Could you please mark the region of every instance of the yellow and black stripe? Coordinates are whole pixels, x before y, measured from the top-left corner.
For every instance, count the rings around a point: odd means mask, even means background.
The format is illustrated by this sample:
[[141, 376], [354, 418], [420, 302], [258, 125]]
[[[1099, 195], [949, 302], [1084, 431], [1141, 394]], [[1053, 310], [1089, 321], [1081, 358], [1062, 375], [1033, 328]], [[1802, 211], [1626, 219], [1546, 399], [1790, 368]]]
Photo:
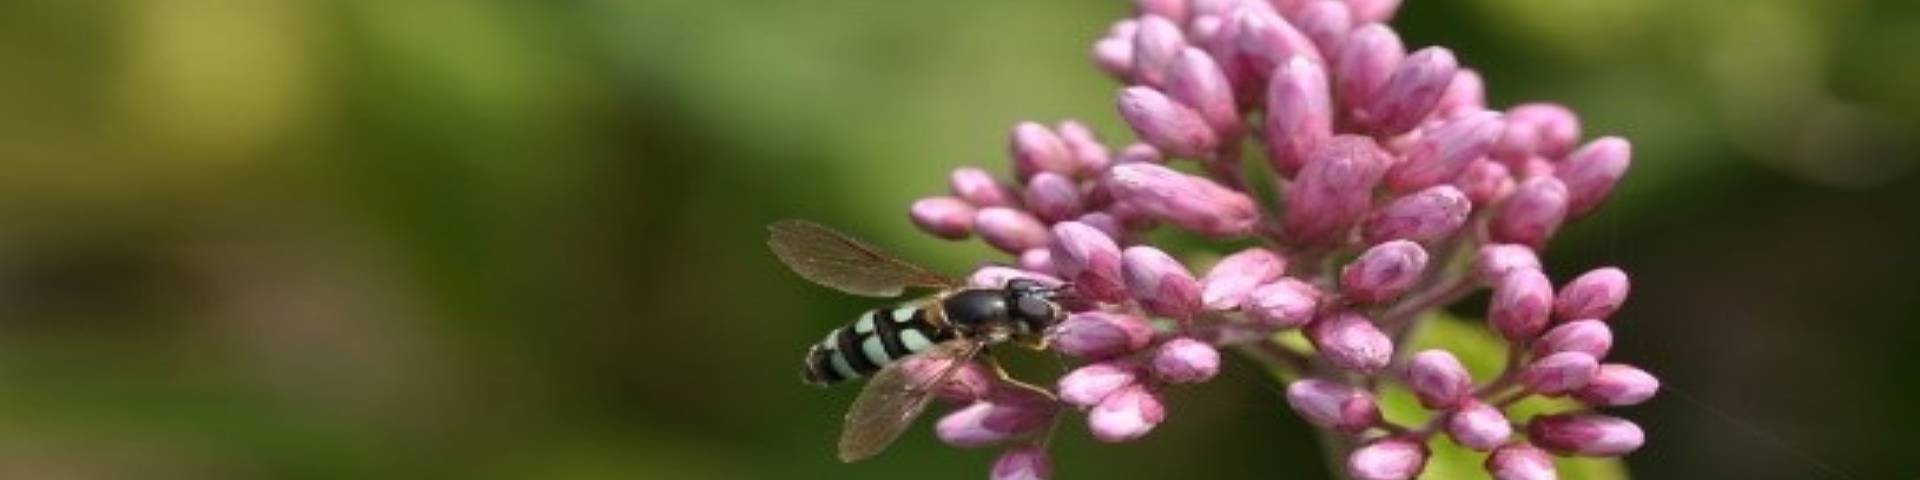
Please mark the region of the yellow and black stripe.
[[958, 337], [953, 330], [936, 324], [928, 315], [927, 308], [938, 308], [938, 302], [916, 302], [892, 307], [875, 309], [865, 313], [852, 323], [834, 330], [808, 350], [803, 378], [807, 383], [825, 386], [871, 375], [891, 363]]

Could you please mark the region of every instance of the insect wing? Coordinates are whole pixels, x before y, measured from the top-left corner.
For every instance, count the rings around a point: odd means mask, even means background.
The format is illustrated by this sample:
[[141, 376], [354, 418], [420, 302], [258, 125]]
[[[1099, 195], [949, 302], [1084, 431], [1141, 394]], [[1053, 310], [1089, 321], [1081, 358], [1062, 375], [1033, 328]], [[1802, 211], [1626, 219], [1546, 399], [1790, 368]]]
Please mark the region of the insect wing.
[[812, 282], [857, 295], [876, 297], [898, 297], [906, 287], [952, 288], [959, 285], [953, 279], [900, 259], [876, 247], [819, 224], [802, 220], [783, 220], [770, 225], [769, 246], [782, 262], [796, 273]]
[[[896, 440], [924, 410], [940, 386], [975, 357], [985, 344], [969, 341], [957, 341], [944, 344], [889, 365], [872, 377], [853, 404], [846, 418], [839, 446], [839, 458], [846, 463], [863, 460], [881, 452]], [[936, 373], [923, 382], [902, 367], [910, 362], [929, 362], [937, 367]]]

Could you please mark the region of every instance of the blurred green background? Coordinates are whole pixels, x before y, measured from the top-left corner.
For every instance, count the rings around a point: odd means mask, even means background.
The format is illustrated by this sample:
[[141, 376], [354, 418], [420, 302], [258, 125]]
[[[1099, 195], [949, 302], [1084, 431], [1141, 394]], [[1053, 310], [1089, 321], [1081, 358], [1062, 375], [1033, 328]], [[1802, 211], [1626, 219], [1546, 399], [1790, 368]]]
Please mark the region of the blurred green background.
[[[830, 449], [852, 388], [821, 392], [795, 381], [803, 346], [870, 303], [803, 283], [763, 251], [764, 223], [797, 216], [837, 225], [953, 272], [990, 257], [986, 248], [917, 236], [902, 214], [910, 199], [945, 189], [944, 170], [967, 164], [1002, 168], [1004, 131], [1017, 120], [1089, 119], [1109, 140], [1128, 136], [1110, 111], [1114, 86], [1085, 59], [1090, 42], [1128, 10], [1123, 0], [501, 1], [6, 0], [0, 16], [0, 477], [47, 479], [202, 478], [982, 478], [993, 452], [945, 449], [920, 429], [883, 457], [851, 467], [835, 462]], [[1910, 439], [1920, 426], [1913, 342], [1920, 337], [1920, 176], [1915, 174], [1920, 113], [1920, 4], [1901, 0], [1410, 0], [1396, 23], [1410, 45], [1445, 44], [1486, 75], [1494, 104], [1557, 99], [1582, 113], [1588, 135], [1621, 134], [1636, 142], [1635, 166], [1612, 206], [1566, 232], [1548, 257], [1556, 279], [1602, 264], [1623, 264], [1635, 277], [1634, 297], [1617, 321], [1618, 358], [1645, 365], [1710, 410], [1671, 394], [1623, 413], [1647, 426], [1651, 443], [1627, 461], [1644, 478], [1820, 478], [1822, 461], [1865, 479], [1920, 472]], [[1055, 466], [1061, 478], [1324, 477], [1316, 446], [1267, 379], [1238, 363], [1219, 381], [1175, 395], [1170, 421], [1143, 442], [1096, 446], [1080, 427], [1066, 428]]]

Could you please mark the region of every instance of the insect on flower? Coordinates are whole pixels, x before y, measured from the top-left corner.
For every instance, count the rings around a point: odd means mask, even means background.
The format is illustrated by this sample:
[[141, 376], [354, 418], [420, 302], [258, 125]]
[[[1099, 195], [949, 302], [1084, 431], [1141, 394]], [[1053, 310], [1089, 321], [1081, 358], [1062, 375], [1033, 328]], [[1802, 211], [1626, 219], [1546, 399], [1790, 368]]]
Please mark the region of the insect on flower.
[[[771, 224], [769, 246], [785, 265], [809, 281], [855, 295], [874, 297], [898, 297], [908, 288], [931, 288], [937, 292], [896, 305], [870, 310], [850, 324], [834, 330], [806, 353], [803, 381], [825, 387], [872, 375], [845, 418], [838, 456], [849, 463], [868, 458], [887, 448], [924, 410], [942, 386], [992, 346], [1009, 342], [1040, 351], [1046, 344], [1043, 332], [1060, 321], [1064, 311], [1055, 301], [1064, 291], [1026, 279], [1011, 279], [1001, 288], [966, 288], [962, 282], [898, 258], [878, 248], [815, 222], [787, 220]], [[1012, 380], [995, 363], [993, 368], [1003, 385], [1028, 392], [1027, 398], [1054, 399], [1046, 390]], [[935, 366], [918, 372], [903, 366], [911, 363]]]

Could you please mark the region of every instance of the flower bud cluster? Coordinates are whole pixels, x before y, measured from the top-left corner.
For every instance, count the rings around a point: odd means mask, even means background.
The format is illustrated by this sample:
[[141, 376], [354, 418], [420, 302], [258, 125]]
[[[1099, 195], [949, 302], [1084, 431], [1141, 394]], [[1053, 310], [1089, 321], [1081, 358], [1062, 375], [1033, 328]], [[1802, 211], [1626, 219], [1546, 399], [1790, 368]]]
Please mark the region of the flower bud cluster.
[[[908, 210], [914, 224], [936, 238], [977, 238], [1009, 255], [1003, 264], [983, 266], [969, 280], [975, 286], [994, 287], [1020, 276], [1063, 288], [1070, 313], [1044, 334], [1048, 350], [1082, 361], [1044, 393], [969, 377], [941, 395], [964, 405], [939, 421], [936, 432], [955, 446], [1008, 445], [993, 469], [994, 478], [1044, 478], [1050, 471], [1043, 440], [1026, 442], [1063, 412], [1080, 411], [1094, 438], [1115, 443], [1143, 437], [1168, 418], [1167, 390], [1215, 378], [1224, 349], [1240, 350], [1301, 377], [1286, 388], [1286, 401], [1304, 420], [1355, 443], [1344, 469], [1354, 479], [1413, 478], [1424, 469], [1430, 441], [1443, 436], [1469, 449], [1491, 452], [1485, 467], [1497, 478], [1552, 478], [1551, 455], [1619, 456], [1639, 447], [1643, 434], [1631, 422], [1595, 413], [1540, 415], [1516, 429], [1505, 407], [1530, 395], [1570, 398], [1596, 408], [1645, 402], [1658, 388], [1658, 380], [1639, 368], [1604, 361], [1613, 340], [1608, 322], [1627, 295], [1627, 274], [1616, 268], [1598, 268], [1554, 288], [1539, 255], [1564, 224], [1590, 214], [1606, 200], [1630, 163], [1631, 145], [1616, 136], [1583, 142], [1580, 121], [1566, 106], [1534, 102], [1497, 110], [1486, 105], [1484, 79], [1444, 47], [1409, 48], [1386, 22], [1400, 5], [1394, 0], [1137, 0], [1134, 16], [1114, 23], [1092, 46], [1093, 62], [1120, 82], [1114, 108], [1137, 142], [1107, 143], [1080, 121], [1018, 123], [1008, 133], [1009, 178], [968, 166], [951, 172], [946, 194], [919, 199]], [[1477, 384], [1454, 354], [1443, 350], [1405, 351], [1405, 340], [1425, 313], [1490, 288], [1489, 329], [1514, 346], [1510, 369]], [[1382, 417], [1376, 396], [1388, 382], [1406, 386], [1435, 417], [1426, 427], [1396, 426]], [[1200, 271], [1184, 262], [1213, 255], [1157, 247], [1143, 234], [1164, 227], [1238, 244]], [[1271, 199], [1243, 178], [1242, 157], [1251, 152], [1274, 182]], [[1312, 349], [1293, 349], [1273, 339], [1296, 329]]]

